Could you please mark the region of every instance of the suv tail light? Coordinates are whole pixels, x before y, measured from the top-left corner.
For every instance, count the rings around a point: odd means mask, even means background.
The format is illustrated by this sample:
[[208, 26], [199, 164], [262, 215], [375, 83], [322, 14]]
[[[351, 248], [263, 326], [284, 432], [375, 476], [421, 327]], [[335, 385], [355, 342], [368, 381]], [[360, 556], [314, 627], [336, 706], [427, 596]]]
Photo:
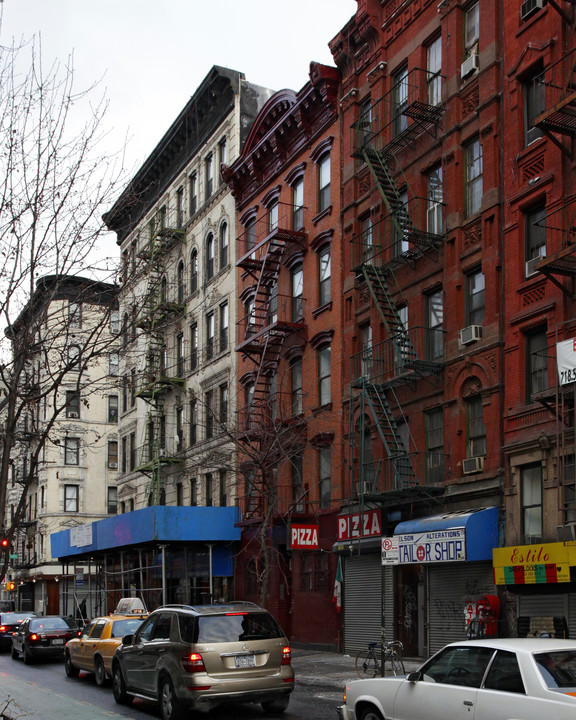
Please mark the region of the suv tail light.
[[282, 658], [281, 665], [290, 665], [291, 663], [291, 650], [289, 646], [285, 646], [282, 651]]
[[33, 642], [37, 641], [39, 639], [37, 634], [36, 633], [32, 633], [29, 637], [29, 640]]
[[196, 653], [192, 653], [189, 655], [185, 656], [181, 659], [181, 663], [185, 671], [190, 672], [204, 672], [206, 671], [203, 660], [201, 654]]

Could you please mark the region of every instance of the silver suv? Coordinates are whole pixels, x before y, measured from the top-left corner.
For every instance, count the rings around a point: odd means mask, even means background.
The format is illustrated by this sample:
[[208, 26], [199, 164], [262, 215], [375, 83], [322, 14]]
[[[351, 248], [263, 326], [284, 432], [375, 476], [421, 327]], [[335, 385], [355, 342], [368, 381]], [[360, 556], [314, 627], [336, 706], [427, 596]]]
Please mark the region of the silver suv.
[[286, 637], [273, 617], [264, 609], [252, 603], [236, 602], [231, 604], [198, 606], [172, 605], [157, 608], [143, 623], [134, 635], [125, 636], [114, 655], [112, 664], [113, 690], [116, 703], [129, 703], [136, 696], [159, 701], [163, 720], [177, 720], [189, 709], [208, 710], [225, 703], [244, 702], [261, 703], [265, 712], [280, 713], [287, 708], [294, 685], [294, 673], [291, 663], [291, 651]]

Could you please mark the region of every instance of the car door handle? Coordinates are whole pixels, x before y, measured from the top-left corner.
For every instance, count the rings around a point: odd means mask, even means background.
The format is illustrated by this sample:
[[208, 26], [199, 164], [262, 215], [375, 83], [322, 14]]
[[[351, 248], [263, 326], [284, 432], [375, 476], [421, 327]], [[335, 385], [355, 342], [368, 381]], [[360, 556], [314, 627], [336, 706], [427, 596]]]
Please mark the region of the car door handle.
[[466, 701], [466, 700], [462, 703], [466, 706], [473, 706], [473, 702], [471, 701]]

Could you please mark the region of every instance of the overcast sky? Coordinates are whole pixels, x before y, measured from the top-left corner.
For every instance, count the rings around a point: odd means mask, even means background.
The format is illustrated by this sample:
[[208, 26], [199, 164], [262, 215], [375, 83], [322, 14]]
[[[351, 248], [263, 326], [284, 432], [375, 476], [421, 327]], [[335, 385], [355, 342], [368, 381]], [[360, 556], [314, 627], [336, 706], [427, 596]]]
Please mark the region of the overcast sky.
[[288, 3], [270, 0], [98, 0], [1, 0], [0, 43], [5, 44], [41, 33], [44, 60], [59, 59], [63, 61], [73, 52], [77, 88], [85, 88], [100, 78], [110, 103], [105, 123], [111, 130], [108, 140], [113, 150], [121, 147], [124, 137], [129, 137], [126, 166], [135, 170], [153, 149], [213, 65], [221, 65], [244, 73], [248, 81], [276, 90], [288, 87], [298, 91], [307, 81], [310, 61], [334, 64], [327, 44], [356, 11], [356, 0], [292, 0]]

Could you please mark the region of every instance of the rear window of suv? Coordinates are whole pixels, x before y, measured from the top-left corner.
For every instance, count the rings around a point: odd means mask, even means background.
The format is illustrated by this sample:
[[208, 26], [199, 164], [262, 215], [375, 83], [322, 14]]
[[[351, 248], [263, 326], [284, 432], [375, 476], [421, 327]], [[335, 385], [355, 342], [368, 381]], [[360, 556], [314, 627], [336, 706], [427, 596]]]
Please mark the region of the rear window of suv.
[[209, 616], [179, 616], [181, 638], [186, 642], [198, 643], [233, 642], [251, 640], [263, 640], [283, 637], [284, 634], [272, 616], [267, 613], [236, 613], [232, 614]]

